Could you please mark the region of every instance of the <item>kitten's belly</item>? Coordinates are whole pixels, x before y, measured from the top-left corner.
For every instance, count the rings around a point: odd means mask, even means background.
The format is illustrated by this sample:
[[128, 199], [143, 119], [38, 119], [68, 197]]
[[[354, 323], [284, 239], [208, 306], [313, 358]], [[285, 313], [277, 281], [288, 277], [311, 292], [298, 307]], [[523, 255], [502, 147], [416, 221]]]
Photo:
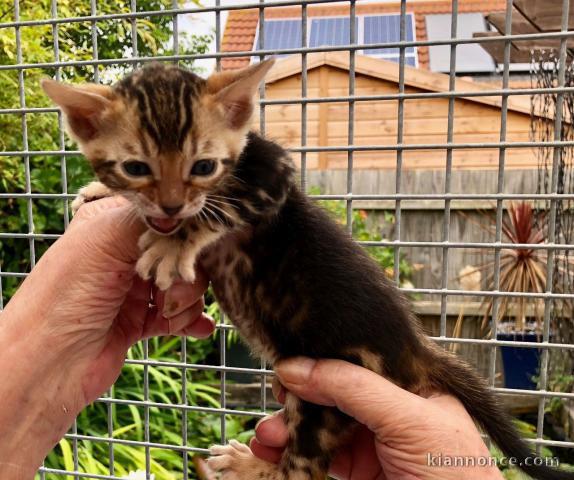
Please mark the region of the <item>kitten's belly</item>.
[[225, 314], [227, 315], [255, 356], [261, 357], [271, 364], [277, 360], [277, 353], [265, 332], [259, 317], [261, 310], [251, 276], [251, 260], [238, 245], [237, 239], [234, 235], [229, 234], [202, 253], [200, 263], [203, 269], [208, 273], [215, 296]]

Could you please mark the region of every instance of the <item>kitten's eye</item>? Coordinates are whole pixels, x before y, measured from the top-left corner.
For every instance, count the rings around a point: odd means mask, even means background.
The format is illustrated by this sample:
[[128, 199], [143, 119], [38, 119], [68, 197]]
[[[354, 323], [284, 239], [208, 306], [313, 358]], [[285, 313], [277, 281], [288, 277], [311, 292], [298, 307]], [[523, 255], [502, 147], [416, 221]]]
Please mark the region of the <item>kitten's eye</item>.
[[150, 167], [146, 163], [139, 161], [129, 161], [122, 164], [124, 171], [128, 174], [132, 176], [144, 176], [151, 175], [151, 171]]
[[216, 164], [214, 160], [207, 159], [203, 159], [198, 161], [193, 164], [191, 171], [191, 175], [204, 176], [210, 175], [215, 170]]

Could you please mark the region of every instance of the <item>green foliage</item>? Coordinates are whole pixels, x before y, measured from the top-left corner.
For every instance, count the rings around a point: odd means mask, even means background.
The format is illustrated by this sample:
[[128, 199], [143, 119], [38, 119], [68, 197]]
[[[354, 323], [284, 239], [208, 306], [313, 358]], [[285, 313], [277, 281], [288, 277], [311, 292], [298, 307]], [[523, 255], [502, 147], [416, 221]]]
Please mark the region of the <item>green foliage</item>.
[[[91, 179], [92, 174], [84, 159], [78, 156], [67, 156], [66, 161], [59, 155], [27, 156], [17, 153], [10, 156], [0, 156], [0, 193], [51, 193], [74, 192]], [[75, 145], [61, 137], [57, 112], [27, 114], [23, 119], [22, 114], [0, 114], [0, 147], [1, 151], [16, 152], [26, 150], [24, 142], [24, 124], [26, 129], [27, 149], [31, 151], [75, 150]], [[67, 217], [68, 201], [43, 199], [30, 201], [15, 199], [0, 199], [0, 232], [51, 234], [63, 232]], [[18, 71], [4, 70], [0, 72], [0, 108], [51, 107], [49, 100], [43, 93], [39, 85], [40, 80], [45, 76], [56, 77], [56, 68], [36, 68], [23, 70], [24, 90], [20, 92]], [[172, 16], [155, 16], [136, 20], [137, 52], [140, 57], [173, 55], [172, 28]], [[132, 24], [130, 20], [112, 20], [96, 22], [97, 52], [100, 59], [128, 58], [133, 52]], [[59, 61], [71, 62], [92, 60], [94, 53], [91, 22], [62, 23], [58, 27]], [[6, 272], [28, 272], [31, 267], [31, 249], [39, 259], [50, 243], [42, 239], [3, 239], [0, 243], [0, 270]], [[52, 25], [20, 28], [22, 63], [50, 63], [56, 60]], [[51, 0], [20, 0], [20, 20], [51, 18]], [[0, 29], [0, 64], [9, 65], [18, 63], [16, 35], [14, 29]], [[58, 17], [77, 17], [90, 15], [90, 2], [82, 0], [58, 0]], [[178, 51], [182, 54], [205, 53], [211, 40], [210, 36], [186, 36], [181, 34]], [[58, 72], [63, 80], [75, 82], [92, 81], [95, 73], [93, 64], [62, 68]], [[96, 14], [129, 13], [130, 0], [98, 0]], [[108, 68], [98, 67], [99, 79], [105, 83], [112, 82], [131, 68], [129, 63]], [[138, 11], [160, 10], [172, 7], [171, 0], [137, 0]], [[15, 277], [3, 277], [1, 285], [4, 303], [14, 294], [19, 279]], [[0, 0], [0, 17], [4, 21], [14, 20], [14, 4], [12, 0]], [[193, 62], [184, 62], [185, 66], [193, 68]], [[29, 223], [31, 213], [35, 224]], [[21, 104], [21, 93], [26, 103]]]
[[[368, 215], [365, 210], [352, 210], [352, 234], [354, 239], [358, 241], [381, 241], [384, 239], [380, 227], [374, 223], [370, 224]], [[374, 258], [390, 279], [393, 278], [394, 268], [394, 249], [391, 247], [365, 247], [370, 255]], [[342, 224], [346, 224], [347, 213], [346, 202], [338, 200], [320, 200], [319, 205], [325, 209], [336, 221]], [[400, 255], [399, 268], [401, 282], [401, 286], [407, 286], [413, 272], [413, 268], [407, 260], [405, 255]], [[394, 216], [387, 212], [383, 215], [385, 223], [390, 224], [394, 224]], [[310, 195], [319, 195], [321, 191], [317, 188], [310, 188]]]
[[[490, 449], [490, 455], [497, 460], [497, 464], [502, 472], [505, 479], [510, 480], [527, 480], [531, 478], [516, 467], [508, 467], [505, 463], [508, 459], [494, 444]], [[528, 439], [537, 439], [537, 427], [527, 422], [517, 419], [513, 419], [513, 422], [521, 437]], [[556, 458], [556, 456], [551, 449], [545, 446], [541, 446], [539, 457], [551, 459]], [[574, 471], [574, 466], [563, 463], [559, 465], [560, 470]], [[506, 461], [502, 463], [501, 458]]]
[[[185, 369], [170, 366], [158, 367], [127, 363], [111, 392], [112, 399], [144, 402], [144, 383], [147, 375], [149, 386], [147, 400], [152, 403], [187, 405], [212, 408], [220, 408], [220, 390], [214, 387], [218, 382], [216, 372]], [[221, 440], [221, 416], [217, 414], [189, 411], [184, 415], [180, 409], [149, 407], [149, 441], [158, 444], [182, 446], [182, 427], [186, 425], [189, 446], [205, 448]], [[145, 411], [143, 407], [133, 405], [111, 404], [97, 402], [82, 411], [77, 420], [77, 434], [109, 439], [108, 419], [111, 419], [112, 438], [121, 441], [142, 442], [146, 440], [144, 425]], [[213, 339], [204, 340], [187, 339], [187, 353], [185, 359], [181, 356], [182, 339], [175, 337], [149, 339], [149, 356], [151, 360], [163, 362], [185, 361], [189, 364], [197, 364], [214, 351]], [[77, 440], [77, 455], [80, 471], [96, 474], [109, 475], [109, 445], [102, 441]], [[184, 454], [172, 449], [150, 448], [151, 470], [158, 480], [176, 480], [182, 478], [183, 458]], [[146, 448], [115, 442], [113, 449], [115, 474], [123, 477], [131, 471], [146, 470]], [[65, 438], [46, 459], [46, 467], [74, 470], [74, 440]], [[246, 441], [254, 432], [245, 428], [246, 417], [234, 417], [227, 415], [226, 420], [226, 435]], [[132, 361], [145, 359], [143, 346], [139, 343], [130, 350], [128, 359]], [[47, 474], [48, 480], [55, 480], [59, 477]], [[191, 478], [195, 478], [190, 470]]]
[[[566, 374], [559, 370], [550, 373], [548, 380], [548, 390], [556, 392], [572, 392], [574, 388], [574, 374]], [[566, 405], [568, 405], [568, 400], [560, 397], [552, 397], [547, 404], [546, 411], [551, 413], [554, 418], [561, 418], [563, 414], [563, 410]]]

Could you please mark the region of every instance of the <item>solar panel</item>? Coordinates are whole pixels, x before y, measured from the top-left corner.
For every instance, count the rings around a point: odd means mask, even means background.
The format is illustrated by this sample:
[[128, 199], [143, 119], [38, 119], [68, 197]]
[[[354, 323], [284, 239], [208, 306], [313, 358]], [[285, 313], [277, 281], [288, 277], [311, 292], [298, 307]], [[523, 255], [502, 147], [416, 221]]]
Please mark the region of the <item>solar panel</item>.
[[[400, 41], [400, 23], [401, 19], [400, 15], [382, 15], [380, 16], [369, 16], [364, 18], [364, 43], [369, 44]], [[396, 55], [398, 62], [399, 48], [380, 48], [382, 49], [366, 50], [365, 53], [371, 55]], [[414, 37], [413, 26], [413, 19], [411, 15], [407, 15], [405, 19], [406, 21], [406, 41], [413, 41]], [[412, 46], [405, 49], [406, 54], [414, 54], [416, 50]], [[394, 60], [392, 57], [388, 59]]]
[[302, 48], [302, 26], [300, 20], [266, 20], [264, 24], [264, 48], [271, 50], [291, 48]]
[[[355, 18], [356, 34], [358, 43], [371, 44], [375, 43], [396, 42], [400, 40], [400, 15], [396, 14], [391, 15], [361, 16]], [[350, 17], [322, 17], [310, 19], [308, 43], [309, 47], [331, 46], [346, 45], [351, 43], [350, 26]], [[295, 19], [265, 20], [264, 27], [264, 48], [270, 50], [294, 48], [302, 48], [302, 30], [301, 20]], [[381, 57], [391, 61], [399, 62], [399, 48], [382, 48], [371, 50], [364, 50], [362, 54]], [[416, 66], [416, 49], [408, 46], [405, 50], [405, 63], [410, 66]], [[413, 16], [409, 14], [406, 18], [406, 40], [411, 42], [414, 38]], [[258, 38], [255, 43], [258, 45]]]
[[[311, 21], [311, 25], [309, 43], [310, 48], [311, 47], [345, 45], [351, 43], [350, 32], [350, 19], [348, 18], [324, 18], [314, 19]], [[355, 31], [358, 32], [358, 18], [355, 18]]]

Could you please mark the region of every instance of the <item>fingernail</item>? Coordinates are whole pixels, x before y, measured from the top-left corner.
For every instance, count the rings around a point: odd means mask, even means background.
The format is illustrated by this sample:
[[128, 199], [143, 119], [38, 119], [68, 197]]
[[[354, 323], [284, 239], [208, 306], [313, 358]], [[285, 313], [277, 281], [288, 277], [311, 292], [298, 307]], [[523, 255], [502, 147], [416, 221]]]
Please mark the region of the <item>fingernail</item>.
[[307, 383], [316, 364], [316, 360], [308, 358], [301, 357], [286, 360], [278, 363], [275, 370], [279, 378], [283, 384], [287, 383], [292, 384], [302, 384]]
[[268, 421], [272, 418], [270, 415], [259, 420], [256, 424], [254, 428], [255, 432], [257, 432], [258, 428], [264, 423]]
[[166, 318], [171, 318], [179, 314], [187, 309], [191, 306], [190, 302], [194, 303], [199, 300], [197, 297], [196, 291], [190, 284], [184, 283], [174, 283], [165, 293], [163, 310], [162, 311], [162, 315]]
[[181, 289], [178, 284], [173, 284], [165, 293], [163, 310], [162, 313], [165, 318], [169, 318], [173, 317], [177, 315], [186, 309], [186, 305], [180, 300], [186, 297], [182, 295]]
[[165, 318], [170, 318], [178, 314], [181, 307], [181, 306], [177, 301], [173, 300], [168, 300], [167, 295], [166, 298], [166, 302], [163, 309], [162, 314]]
[[284, 411], [284, 409], [279, 409], [281, 410], [276, 411], [269, 415], [265, 417], [264, 417], [257, 422], [254, 428], [255, 431], [264, 423], [275, 418], [283, 415]]

